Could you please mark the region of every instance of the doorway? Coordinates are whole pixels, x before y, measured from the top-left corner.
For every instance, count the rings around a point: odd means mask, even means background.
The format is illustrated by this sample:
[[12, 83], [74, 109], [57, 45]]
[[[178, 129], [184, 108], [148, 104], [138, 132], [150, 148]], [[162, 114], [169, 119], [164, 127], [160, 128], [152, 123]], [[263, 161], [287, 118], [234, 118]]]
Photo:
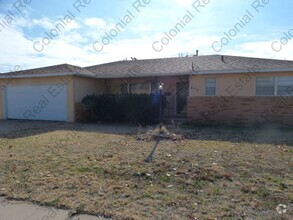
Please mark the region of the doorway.
[[187, 99], [189, 95], [189, 83], [187, 82], [177, 82], [176, 85], [176, 114], [179, 116], [186, 116], [187, 114]]

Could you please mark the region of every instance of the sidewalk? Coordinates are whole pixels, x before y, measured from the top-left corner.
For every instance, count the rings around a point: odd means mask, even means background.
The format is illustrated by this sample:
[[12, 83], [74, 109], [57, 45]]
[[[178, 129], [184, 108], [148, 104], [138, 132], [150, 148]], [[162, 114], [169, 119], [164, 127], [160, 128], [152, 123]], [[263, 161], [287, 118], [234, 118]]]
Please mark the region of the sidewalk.
[[93, 216], [85, 215], [74, 216], [73, 218], [68, 218], [69, 211], [67, 210], [63, 210], [57, 209], [50, 207], [44, 207], [27, 203], [16, 201], [10, 201], [6, 200], [2, 197], [0, 197], [0, 220], [106, 220], [105, 218], [97, 217]]

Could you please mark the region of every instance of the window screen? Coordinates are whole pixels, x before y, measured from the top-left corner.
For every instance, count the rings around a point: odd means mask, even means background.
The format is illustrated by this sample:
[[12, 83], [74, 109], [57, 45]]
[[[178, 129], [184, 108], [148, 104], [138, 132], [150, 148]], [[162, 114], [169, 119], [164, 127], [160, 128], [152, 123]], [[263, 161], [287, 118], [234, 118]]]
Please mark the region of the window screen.
[[206, 79], [205, 82], [205, 95], [208, 96], [215, 96], [216, 94], [216, 79]]
[[257, 77], [256, 80], [256, 95], [259, 96], [274, 96], [275, 92], [275, 77]]
[[293, 96], [293, 77], [277, 77], [277, 95], [282, 96]]

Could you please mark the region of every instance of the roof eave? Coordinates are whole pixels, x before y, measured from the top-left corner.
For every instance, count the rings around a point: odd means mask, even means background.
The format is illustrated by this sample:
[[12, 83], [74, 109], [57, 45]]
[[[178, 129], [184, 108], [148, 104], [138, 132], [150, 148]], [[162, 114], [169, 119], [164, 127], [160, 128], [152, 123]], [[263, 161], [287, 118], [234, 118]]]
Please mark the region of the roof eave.
[[37, 78], [50, 77], [67, 76], [76, 76], [88, 78], [97, 78], [96, 75], [92, 74], [73, 73], [69, 72], [61, 73], [57, 73], [39, 74], [14, 74], [13, 72], [11, 73], [1, 75], [0, 73], [0, 79], [15, 78]]
[[217, 70], [197, 71], [193, 71], [191, 75], [203, 75], [220, 74], [226, 74], [249, 73], [263, 73], [280, 72], [293, 72], [293, 69], [259, 69], [255, 67], [255, 68], [252, 67], [251, 69], [239, 70], [220, 70], [222, 71]]
[[97, 75], [96, 74], [97, 78], [106, 79], [113, 79], [130, 78], [135, 78], [152, 77], [162, 77], [179, 76], [187, 76], [191, 75], [191, 72], [185, 73], [186, 72], [181, 73], [179, 72], [177, 73], [160, 74], [148, 74], [132, 75], [131, 76], [127, 75], [115, 76], [103, 75], [101, 76]]

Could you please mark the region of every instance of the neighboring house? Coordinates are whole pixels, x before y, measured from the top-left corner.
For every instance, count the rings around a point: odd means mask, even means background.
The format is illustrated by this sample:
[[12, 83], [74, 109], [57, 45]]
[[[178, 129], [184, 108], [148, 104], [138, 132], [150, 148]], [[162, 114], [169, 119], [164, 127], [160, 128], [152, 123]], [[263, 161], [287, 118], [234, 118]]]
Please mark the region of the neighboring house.
[[52, 120], [73, 122], [80, 119], [82, 110], [81, 100], [87, 95], [108, 93], [112, 94], [131, 93], [158, 93], [158, 82], [164, 82], [164, 92], [167, 96], [167, 106], [164, 114], [166, 118], [185, 118], [192, 122], [204, 124], [281, 124], [293, 126], [293, 61], [265, 59], [231, 56], [211, 55], [209, 56], [200, 56], [142, 60], [121, 61], [82, 68], [66, 64], [16, 72], [0, 75], [0, 119]]

